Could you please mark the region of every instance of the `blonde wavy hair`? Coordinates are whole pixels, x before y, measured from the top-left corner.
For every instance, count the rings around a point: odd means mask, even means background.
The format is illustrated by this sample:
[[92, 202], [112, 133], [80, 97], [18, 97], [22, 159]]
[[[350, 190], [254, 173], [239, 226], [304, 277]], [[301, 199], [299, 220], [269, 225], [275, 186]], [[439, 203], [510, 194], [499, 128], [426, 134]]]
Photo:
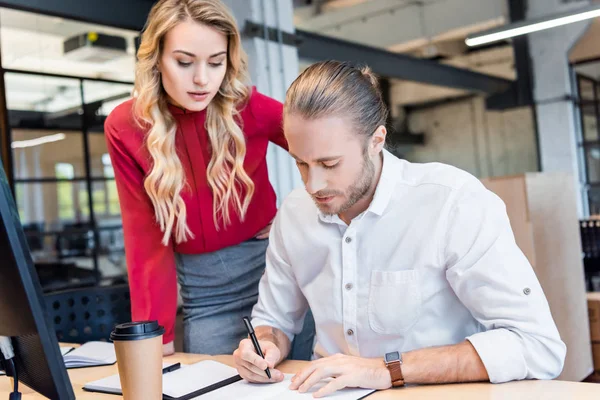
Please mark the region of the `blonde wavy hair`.
[[227, 70], [220, 89], [208, 106], [206, 112], [206, 126], [213, 154], [207, 169], [207, 179], [213, 193], [213, 220], [218, 231], [222, 221], [225, 226], [231, 224], [230, 205], [234, 208], [240, 219], [244, 220], [254, 189], [254, 184], [243, 168], [246, 146], [238, 111], [239, 107], [248, 100], [250, 90], [246, 83], [248, 75], [246, 55], [242, 48], [239, 31], [232, 15], [220, 0], [160, 0], [151, 9], [137, 54], [138, 60], [135, 73], [134, 100], [134, 115], [139, 125], [147, 130], [146, 145], [153, 162], [152, 169], [145, 179], [144, 187], [153, 204], [156, 219], [163, 233], [162, 244], [167, 245], [174, 229], [176, 244], [194, 237], [186, 222], [186, 207], [181, 195], [186, 186], [183, 168], [175, 148], [176, 122], [168, 107], [167, 97], [157, 67], [162, 52], [165, 35], [179, 23], [190, 20], [212, 27], [225, 35], [228, 39]]

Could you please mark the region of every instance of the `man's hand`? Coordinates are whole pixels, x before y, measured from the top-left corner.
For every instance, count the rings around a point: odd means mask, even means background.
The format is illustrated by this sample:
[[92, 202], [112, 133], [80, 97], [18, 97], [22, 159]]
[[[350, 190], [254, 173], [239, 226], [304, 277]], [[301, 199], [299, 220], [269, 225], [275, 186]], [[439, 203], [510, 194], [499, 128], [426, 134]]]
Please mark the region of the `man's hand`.
[[[279, 349], [273, 342], [266, 340], [259, 340], [260, 347], [265, 357], [264, 359], [257, 354], [250, 339], [245, 339], [240, 342], [238, 349], [235, 350], [233, 354], [235, 366], [242, 378], [250, 382], [257, 383], [266, 383], [279, 382], [284, 379], [283, 373], [278, 370], [274, 369], [281, 357], [281, 353]], [[270, 369], [271, 379], [268, 378], [265, 372], [267, 367]]]
[[171, 342], [164, 344], [163, 345], [163, 356], [168, 356], [174, 354], [175, 350], [174, 347], [174, 343], [172, 340]]
[[322, 380], [328, 378], [335, 378], [315, 393], [313, 397], [323, 397], [346, 387], [357, 387], [371, 389], [386, 389], [392, 387], [391, 376], [382, 359], [363, 358], [338, 354], [333, 356], [320, 359], [312, 362], [305, 368], [296, 374], [292, 379], [292, 383], [289, 388], [301, 392], [306, 392], [317, 383]]

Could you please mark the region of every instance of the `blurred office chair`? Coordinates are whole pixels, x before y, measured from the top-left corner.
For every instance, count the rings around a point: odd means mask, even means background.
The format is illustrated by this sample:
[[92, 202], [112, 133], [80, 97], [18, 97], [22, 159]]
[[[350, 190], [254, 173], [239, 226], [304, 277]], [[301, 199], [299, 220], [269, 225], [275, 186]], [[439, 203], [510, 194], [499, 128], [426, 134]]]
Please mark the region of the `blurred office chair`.
[[45, 295], [48, 312], [54, 324], [58, 340], [64, 342], [81, 344], [90, 341], [108, 341], [111, 332], [115, 325], [131, 321], [131, 305], [128, 284], [122, 284], [116, 286], [87, 288], [68, 290], [52, 293]]

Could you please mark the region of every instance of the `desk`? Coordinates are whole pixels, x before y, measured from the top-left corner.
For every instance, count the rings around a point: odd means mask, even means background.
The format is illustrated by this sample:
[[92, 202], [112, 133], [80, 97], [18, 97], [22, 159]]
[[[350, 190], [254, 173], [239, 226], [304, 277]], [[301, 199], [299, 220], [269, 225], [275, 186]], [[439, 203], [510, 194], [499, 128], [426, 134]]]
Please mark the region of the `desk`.
[[[467, 400], [529, 400], [533, 399], [556, 400], [576, 400], [600, 400], [600, 384], [556, 381], [521, 381], [495, 385], [487, 383], [422, 386], [415, 386], [376, 392], [366, 399], [371, 400], [401, 400], [422, 399]], [[82, 389], [85, 383], [118, 373], [117, 365], [110, 366], [76, 369], [68, 370], [77, 400], [117, 400], [123, 398], [119, 396], [87, 392]], [[165, 358], [165, 362], [180, 362], [184, 364], [192, 364], [205, 359], [212, 359], [230, 365], [233, 361], [232, 356], [207, 356], [178, 353]], [[301, 361], [286, 361], [278, 368], [286, 373], [294, 373], [306, 363]], [[8, 399], [8, 395], [10, 391], [9, 379], [5, 377], [0, 377], [0, 400]], [[38, 400], [44, 398], [21, 385], [22, 400]]]

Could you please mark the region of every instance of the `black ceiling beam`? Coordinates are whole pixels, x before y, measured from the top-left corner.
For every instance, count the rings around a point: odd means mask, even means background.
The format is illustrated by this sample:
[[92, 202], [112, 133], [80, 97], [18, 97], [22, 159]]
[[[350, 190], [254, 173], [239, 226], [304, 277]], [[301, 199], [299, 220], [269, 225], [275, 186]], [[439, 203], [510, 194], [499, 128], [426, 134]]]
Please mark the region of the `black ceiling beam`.
[[74, 0], [0, 0], [0, 7], [5, 7], [49, 15], [98, 24], [139, 31], [143, 28], [147, 17], [152, 6], [156, 0], [108, 0], [96, 1]]
[[383, 77], [412, 81], [465, 90], [478, 93], [491, 94], [504, 92], [511, 86], [512, 81], [442, 64], [435, 61], [426, 60], [356, 43], [297, 29], [294, 35], [283, 31], [279, 37], [277, 29], [269, 27], [265, 35], [264, 25], [249, 21], [245, 21], [244, 32], [246, 36], [264, 38], [273, 41], [281, 40], [283, 44], [292, 45], [298, 48], [299, 57], [315, 61], [327, 60], [331, 59], [368, 64], [374, 72]]
[[299, 41], [298, 47], [299, 57], [316, 61], [332, 59], [368, 64], [374, 72], [381, 76], [464, 90], [486, 94], [502, 93], [510, 87], [512, 81], [442, 64], [432, 61], [409, 56], [334, 38], [302, 30], [295, 30]]
[[[532, 61], [530, 56], [529, 39], [528, 35], [523, 35], [512, 38], [512, 42], [517, 80], [513, 82], [507, 91], [491, 96], [486, 99], [486, 108], [492, 110], [504, 110], [519, 107], [534, 105], [533, 92], [533, 72]], [[522, 0], [508, 0], [510, 22], [516, 22], [526, 20], [526, 12], [527, 2]]]

